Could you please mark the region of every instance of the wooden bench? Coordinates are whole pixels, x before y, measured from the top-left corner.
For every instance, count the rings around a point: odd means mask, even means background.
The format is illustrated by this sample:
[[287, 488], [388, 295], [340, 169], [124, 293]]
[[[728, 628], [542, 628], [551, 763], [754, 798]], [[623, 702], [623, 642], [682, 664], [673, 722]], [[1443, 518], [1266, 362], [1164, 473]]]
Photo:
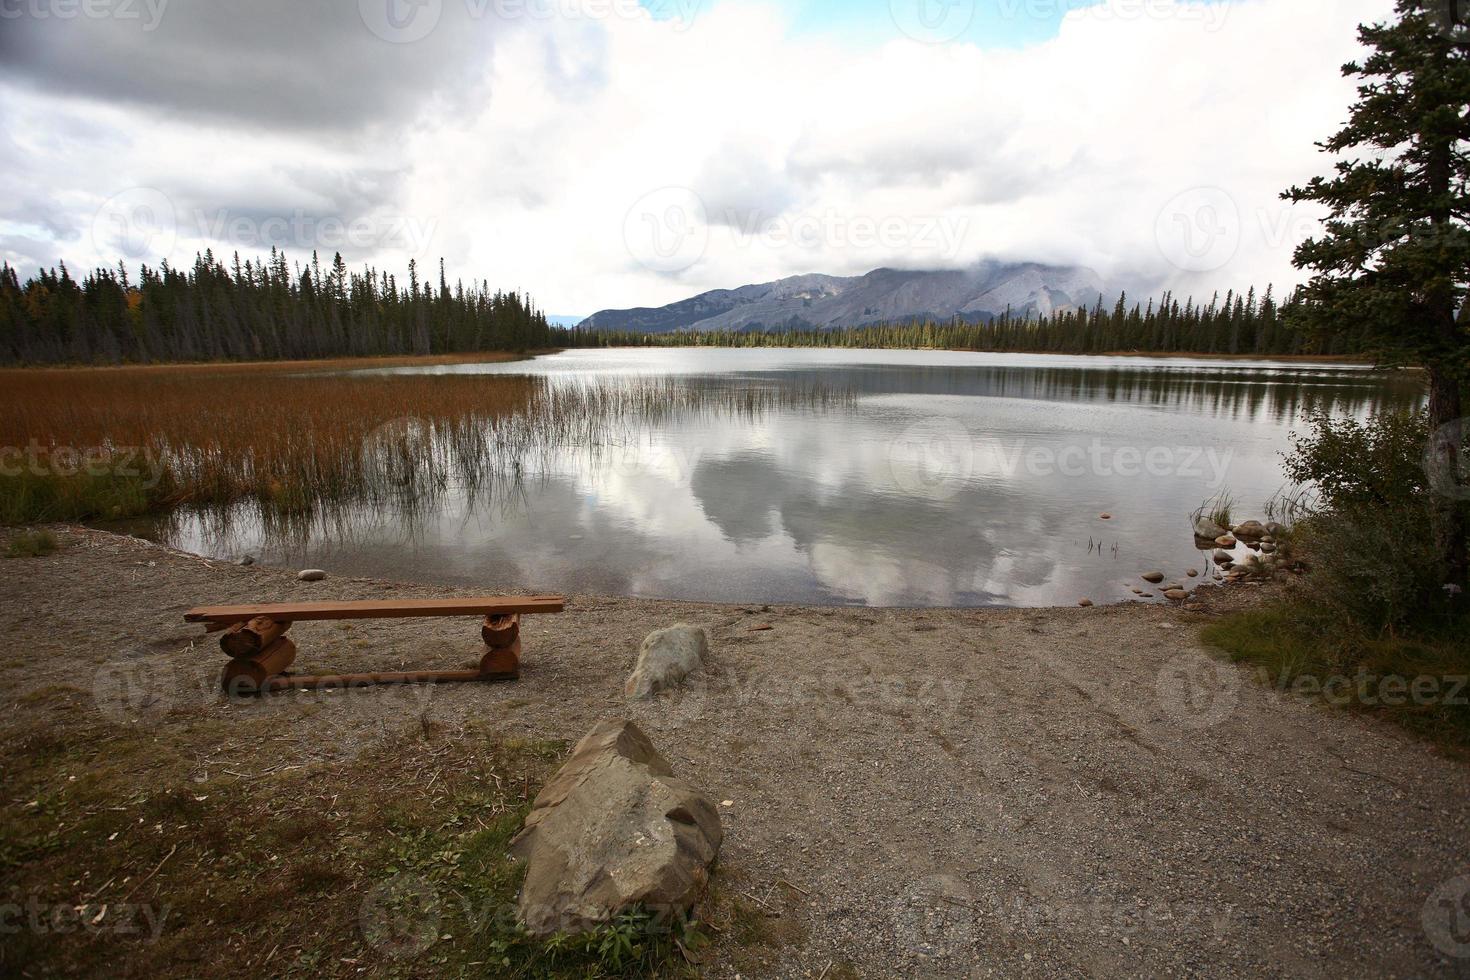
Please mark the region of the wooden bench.
[[[521, 650], [518, 619], [524, 614], [555, 613], [563, 611], [564, 596], [543, 595], [539, 596], [303, 602], [196, 607], [185, 614], [185, 621], [204, 624], [207, 633], [221, 631], [220, 647], [231, 658], [222, 675], [222, 686], [231, 693], [253, 693], [292, 689], [312, 689], [373, 684], [424, 683], [451, 681], [502, 681], [518, 679]], [[296, 645], [285, 634], [294, 621], [426, 617], [469, 616], [482, 617], [481, 635], [485, 648], [478, 670], [382, 672], [322, 675], [296, 675], [284, 673], [296, 658]]]

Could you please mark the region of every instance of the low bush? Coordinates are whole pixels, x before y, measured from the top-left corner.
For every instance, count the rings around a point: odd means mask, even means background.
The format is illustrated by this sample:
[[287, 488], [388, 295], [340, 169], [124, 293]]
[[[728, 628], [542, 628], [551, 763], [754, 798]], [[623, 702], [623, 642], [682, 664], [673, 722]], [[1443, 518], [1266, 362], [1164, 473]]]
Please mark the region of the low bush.
[[1470, 616], [1459, 588], [1446, 582], [1432, 524], [1435, 503], [1421, 460], [1429, 433], [1423, 414], [1383, 414], [1364, 420], [1312, 416], [1285, 459], [1285, 470], [1297, 487], [1272, 508], [1295, 522], [1283, 541], [1291, 555], [1305, 557], [1312, 572], [1274, 604], [1229, 616], [1204, 631], [1203, 640], [1226, 651], [1237, 661], [1255, 664], [1272, 684], [1342, 706], [1385, 713], [1413, 730], [1450, 744], [1470, 748]]
[[13, 558], [45, 556], [55, 552], [59, 547], [59, 543], [52, 531], [42, 531], [21, 533], [10, 540], [7, 553]]

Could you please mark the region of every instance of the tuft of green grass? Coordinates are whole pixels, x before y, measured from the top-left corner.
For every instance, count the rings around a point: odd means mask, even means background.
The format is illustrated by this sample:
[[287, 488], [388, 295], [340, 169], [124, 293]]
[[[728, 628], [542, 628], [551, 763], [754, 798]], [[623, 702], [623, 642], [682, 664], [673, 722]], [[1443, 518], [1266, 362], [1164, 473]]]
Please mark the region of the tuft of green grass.
[[1202, 515], [1218, 526], [1229, 530], [1233, 525], [1233, 509], [1237, 501], [1228, 491], [1223, 490], [1204, 501], [1194, 515], [1197, 518]]
[[1226, 652], [1234, 662], [1255, 665], [1261, 682], [1333, 707], [1384, 717], [1433, 742], [1457, 750], [1470, 750], [1470, 623], [1456, 622], [1425, 624], [1417, 634], [1386, 632], [1378, 637], [1364, 636], [1349, 624], [1325, 620], [1319, 611], [1296, 600], [1285, 600], [1276, 604], [1238, 612], [1204, 628], [1202, 641]]
[[8, 554], [10, 558], [39, 557], [51, 554], [58, 550], [59, 543], [55, 535], [49, 531], [42, 530], [35, 532], [24, 532], [11, 539], [8, 549]]

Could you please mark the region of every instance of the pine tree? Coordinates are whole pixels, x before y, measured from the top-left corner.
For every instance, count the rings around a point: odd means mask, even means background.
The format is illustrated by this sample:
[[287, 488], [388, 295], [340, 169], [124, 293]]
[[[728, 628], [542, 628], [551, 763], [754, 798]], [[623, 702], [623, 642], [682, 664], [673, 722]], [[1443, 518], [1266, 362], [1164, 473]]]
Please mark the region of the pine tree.
[[[1396, 23], [1360, 26], [1359, 40], [1372, 51], [1365, 60], [1344, 65], [1343, 74], [1361, 80], [1348, 124], [1320, 147], [1340, 158], [1332, 178], [1319, 177], [1283, 193], [1285, 200], [1325, 204], [1331, 212], [1320, 235], [1301, 243], [1294, 257], [1298, 267], [1313, 270], [1302, 310], [1315, 330], [1337, 336], [1357, 334], [1384, 363], [1421, 365], [1429, 372], [1429, 418], [1437, 433], [1449, 433], [1461, 416], [1465, 386], [1470, 382], [1470, 312], [1463, 307], [1470, 292], [1470, 159], [1470, 32], [1454, 18], [1461, 5], [1454, 0], [1397, 0]], [[1467, 573], [1465, 516], [1450, 495], [1439, 495], [1436, 508], [1436, 539], [1449, 581], [1464, 585]], [[1459, 475], [1459, 432], [1450, 438], [1435, 438], [1432, 450], [1439, 473]]]

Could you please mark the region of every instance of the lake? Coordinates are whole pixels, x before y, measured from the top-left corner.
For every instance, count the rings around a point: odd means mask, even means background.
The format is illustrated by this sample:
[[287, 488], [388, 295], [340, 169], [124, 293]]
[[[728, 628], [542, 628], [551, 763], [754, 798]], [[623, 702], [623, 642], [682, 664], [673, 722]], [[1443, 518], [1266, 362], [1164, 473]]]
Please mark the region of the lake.
[[[1034, 606], [1133, 601], [1140, 574], [1153, 569], [1193, 587], [1211, 578], [1208, 555], [1194, 548], [1190, 512], [1222, 490], [1238, 500], [1237, 518], [1264, 518], [1264, 505], [1284, 484], [1279, 460], [1304, 412], [1355, 413], [1420, 404], [1417, 379], [1338, 364], [902, 351], [661, 348], [570, 351], [519, 362], [377, 369], [380, 374], [532, 375], [550, 391], [575, 391], [594, 416], [603, 393], [656, 382], [659, 404], [563, 433], [494, 466], [493, 480], [443, 481], [431, 502], [379, 500], [335, 507], [287, 525], [244, 505], [227, 514], [178, 512], [155, 531], [169, 545], [229, 559], [247, 553], [267, 564], [473, 588], [648, 596], [701, 600], [891, 606]], [[427, 452], [437, 458], [458, 451], [427, 431]]]

